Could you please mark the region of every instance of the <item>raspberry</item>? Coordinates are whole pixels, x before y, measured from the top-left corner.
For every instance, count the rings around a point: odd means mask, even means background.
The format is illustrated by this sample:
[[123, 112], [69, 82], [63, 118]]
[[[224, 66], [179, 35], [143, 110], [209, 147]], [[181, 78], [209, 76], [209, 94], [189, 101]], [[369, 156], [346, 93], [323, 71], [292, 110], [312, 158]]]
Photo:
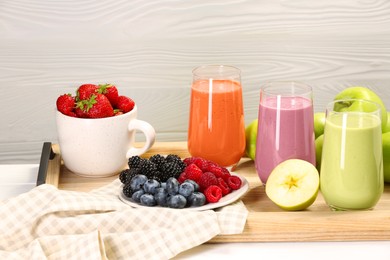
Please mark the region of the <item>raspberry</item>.
[[220, 187], [215, 185], [211, 185], [206, 189], [204, 194], [205, 194], [206, 199], [208, 203], [214, 203], [219, 201], [222, 197], [222, 191]]
[[202, 158], [197, 158], [194, 160], [194, 164], [195, 164], [204, 172], [208, 171], [207, 170], [207, 168], [211, 162], [206, 160]]
[[187, 166], [193, 163], [194, 163], [194, 162], [196, 159], [196, 157], [187, 157], [189, 158], [185, 158], [183, 161], [183, 163]]
[[187, 166], [184, 171], [186, 174], [187, 179], [190, 179], [195, 181], [198, 182], [201, 177], [203, 173], [201, 169], [195, 164], [191, 164]]
[[218, 185], [221, 189], [223, 197], [224, 196], [230, 193], [231, 192], [231, 188], [228, 185], [222, 178], [218, 178]]
[[190, 158], [185, 158], [183, 161], [185, 165], [189, 166], [190, 164], [194, 164], [198, 166], [202, 171], [205, 171], [206, 167], [208, 163], [208, 161], [202, 158], [198, 157], [188, 157]]
[[223, 173], [222, 177], [227, 184], [228, 180], [228, 179], [231, 175], [229, 171], [224, 167], [221, 167], [221, 169]]
[[182, 183], [187, 179], [188, 179], [186, 175], [186, 172], [182, 172], [179, 177], [178, 180], [180, 184]]
[[200, 178], [198, 182], [199, 186], [200, 186], [200, 190], [202, 191], [206, 190], [209, 186], [214, 185], [218, 185], [218, 181], [216, 177], [213, 173], [209, 172], [204, 172]]
[[240, 188], [241, 186], [241, 179], [237, 176], [233, 175], [228, 178], [228, 182], [227, 183], [231, 189], [236, 190]]
[[211, 163], [207, 165], [206, 170], [207, 171], [212, 172], [217, 178], [221, 178], [222, 177], [224, 173], [221, 167], [217, 165], [213, 164], [215, 163]]

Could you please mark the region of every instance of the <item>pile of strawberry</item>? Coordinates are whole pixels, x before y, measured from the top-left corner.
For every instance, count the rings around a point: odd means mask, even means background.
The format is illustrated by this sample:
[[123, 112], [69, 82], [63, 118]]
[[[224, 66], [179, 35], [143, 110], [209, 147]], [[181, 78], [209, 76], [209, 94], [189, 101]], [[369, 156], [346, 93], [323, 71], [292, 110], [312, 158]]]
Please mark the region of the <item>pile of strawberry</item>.
[[119, 95], [116, 86], [109, 84], [102, 84], [98, 85], [92, 84], [82, 84], [76, 91], [76, 96], [72, 96], [71, 94], [64, 94], [58, 97], [56, 102], [57, 110], [68, 116], [82, 118], [104, 118], [123, 114], [132, 110], [135, 106], [135, 102], [127, 96]]
[[222, 197], [232, 192], [232, 191], [240, 189], [242, 182], [240, 178], [235, 175], [231, 175], [229, 171], [224, 167], [222, 167], [215, 163], [206, 159], [198, 157], [190, 157], [183, 160], [186, 165], [185, 169], [180, 175], [178, 179], [179, 183], [183, 183], [187, 179], [195, 181], [199, 186], [200, 191], [203, 192], [206, 198], [207, 202], [212, 203], [218, 202]]

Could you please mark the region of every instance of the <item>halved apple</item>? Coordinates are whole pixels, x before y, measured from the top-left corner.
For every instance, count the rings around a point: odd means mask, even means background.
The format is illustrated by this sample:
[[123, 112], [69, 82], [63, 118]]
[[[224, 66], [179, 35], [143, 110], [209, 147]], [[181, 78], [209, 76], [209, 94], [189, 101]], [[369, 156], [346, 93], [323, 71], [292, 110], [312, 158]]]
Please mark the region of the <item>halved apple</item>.
[[285, 210], [294, 210], [294, 211], [306, 209], [316, 200], [319, 189], [319, 174], [315, 166], [306, 161], [298, 159], [289, 159], [277, 165], [271, 173], [267, 181], [265, 189], [267, 195], [270, 199], [272, 201], [281, 208]]

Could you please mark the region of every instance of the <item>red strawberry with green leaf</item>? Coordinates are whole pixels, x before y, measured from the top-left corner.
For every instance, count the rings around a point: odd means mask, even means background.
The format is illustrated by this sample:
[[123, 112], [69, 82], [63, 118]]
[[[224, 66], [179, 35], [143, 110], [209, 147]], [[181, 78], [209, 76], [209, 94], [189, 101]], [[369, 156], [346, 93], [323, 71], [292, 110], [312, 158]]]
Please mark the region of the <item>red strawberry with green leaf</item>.
[[118, 102], [116, 107], [124, 113], [126, 113], [130, 111], [134, 108], [135, 104], [135, 102], [130, 98], [126, 96], [119, 96], [118, 98]]
[[87, 100], [81, 100], [77, 102], [76, 103], [75, 113], [78, 118], [87, 118], [89, 117], [87, 111], [87, 103], [86, 105]]
[[82, 100], [78, 102], [78, 107], [82, 107], [82, 109], [86, 114], [88, 118], [101, 118], [110, 117], [114, 115], [114, 110], [110, 102], [106, 96], [102, 94], [94, 94], [87, 100]]
[[72, 117], [76, 117], [76, 115], [74, 111], [75, 105], [75, 98], [70, 94], [64, 94], [58, 97], [56, 102], [57, 110], [64, 114]]
[[86, 100], [90, 98], [92, 94], [96, 94], [98, 91], [98, 86], [94, 84], [83, 84], [77, 89], [76, 94], [76, 99], [77, 101], [82, 100]]
[[119, 98], [117, 87], [111, 84], [101, 84], [99, 85], [98, 86], [98, 93], [103, 94], [108, 98], [110, 102], [113, 107], [116, 107], [118, 100], [118, 96]]

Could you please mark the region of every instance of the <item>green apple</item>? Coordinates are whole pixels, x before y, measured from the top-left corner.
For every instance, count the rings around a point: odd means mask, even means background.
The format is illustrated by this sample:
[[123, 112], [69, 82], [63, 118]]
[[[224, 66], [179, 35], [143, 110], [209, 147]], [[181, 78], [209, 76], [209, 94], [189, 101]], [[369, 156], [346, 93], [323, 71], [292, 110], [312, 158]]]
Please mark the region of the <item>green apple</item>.
[[384, 131], [382, 131], [383, 133], [390, 132], [390, 111], [387, 111], [387, 116], [388, 118], [386, 127]]
[[316, 138], [315, 142], [316, 158], [316, 167], [319, 172], [320, 172], [321, 165], [322, 151], [324, 135], [323, 134]]
[[247, 126], [245, 130], [246, 138], [246, 147], [245, 152], [247, 156], [253, 160], [255, 159], [256, 145], [257, 138], [258, 124], [258, 119], [255, 119]]
[[277, 165], [271, 173], [267, 181], [265, 189], [267, 195], [271, 201], [272, 201], [281, 208], [285, 210], [303, 210], [309, 207], [316, 200], [319, 189], [319, 174], [316, 168], [309, 162], [299, 159], [289, 159]]
[[[381, 111], [382, 129], [383, 133], [386, 130], [388, 117], [386, 108], [380, 97], [376, 93], [369, 89], [365, 87], [356, 86], [354, 87], [350, 87], [345, 89], [335, 96], [334, 100], [349, 99], [362, 99], [374, 102], [380, 105]], [[349, 103], [344, 103], [343, 107], [339, 107], [339, 111], [355, 111], [359, 109], [357, 103], [353, 102]], [[372, 111], [369, 106], [362, 109], [368, 112]]]
[[388, 132], [382, 134], [382, 138], [383, 154], [383, 164], [384, 180], [385, 182], [390, 183], [390, 132]]
[[314, 113], [314, 128], [315, 138], [317, 138], [324, 133], [325, 119], [325, 113], [323, 112], [316, 112], [318, 113]]

